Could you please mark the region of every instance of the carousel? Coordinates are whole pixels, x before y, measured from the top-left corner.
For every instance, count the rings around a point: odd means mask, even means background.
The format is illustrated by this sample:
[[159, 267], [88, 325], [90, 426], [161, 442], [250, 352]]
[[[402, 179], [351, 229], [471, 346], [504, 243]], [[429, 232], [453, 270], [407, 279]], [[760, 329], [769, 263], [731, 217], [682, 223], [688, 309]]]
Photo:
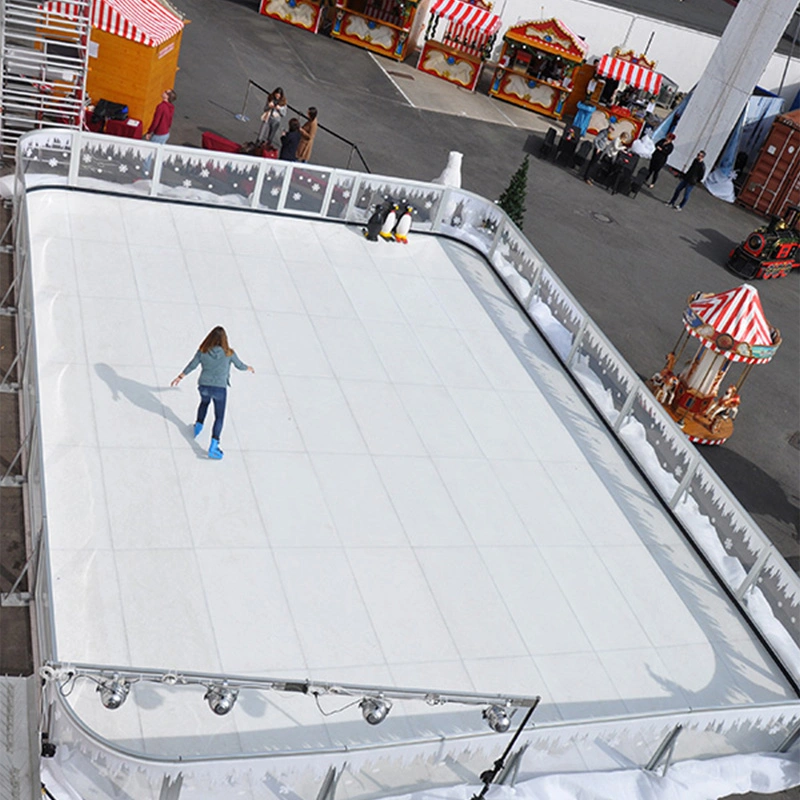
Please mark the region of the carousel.
[[503, 48], [493, 78], [489, 94], [493, 96], [557, 119], [562, 118], [566, 101], [573, 89], [573, 72], [584, 63], [588, 49], [583, 39], [575, 34], [560, 20], [553, 18], [548, 20], [523, 22], [508, 29], [503, 38]]
[[596, 68], [595, 75], [598, 86], [586, 103], [592, 107], [587, 132], [594, 134], [607, 127], [613, 116], [615, 129], [620, 133], [625, 133], [631, 142], [638, 137], [645, 122], [648, 99], [657, 97], [661, 89], [663, 75], [655, 71], [656, 62], [648, 59], [644, 54], [636, 55], [632, 50], [602, 57]]
[[[425, 36], [425, 43], [418, 62], [418, 69], [474, 91], [479, 79], [484, 61], [490, 56], [501, 21], [499, 17], [491, 12], [491, 4], [478, 0], [467, 2], [460, 0], [434, 0]], [[439, 25], [444, 22], [440, 33]], [[437, 32], [441, 38], [437, 39]]]
[[[691, 441], [700, 444], [723, 444], [731, 435], [740, 404], [740, 391], [753, 366], [770, 361], [781, 343], [780, 333], [765, 318], [757, 290], [745, 284], [721, 294], [697, 293], [689, 297], [683, 316], [684, 330], [672, 351], [667, 355], [665, 367], [648, 380], [647, 384], [657, 400], [681, 427]], [[722, 384], [733, 362], [743, 363], [744, 368], [735, 381], [731, 381], [720, 395]], [[694, 356], [687, 358], [682, 368], [676, 368], [692, 338], [700, 341]]]

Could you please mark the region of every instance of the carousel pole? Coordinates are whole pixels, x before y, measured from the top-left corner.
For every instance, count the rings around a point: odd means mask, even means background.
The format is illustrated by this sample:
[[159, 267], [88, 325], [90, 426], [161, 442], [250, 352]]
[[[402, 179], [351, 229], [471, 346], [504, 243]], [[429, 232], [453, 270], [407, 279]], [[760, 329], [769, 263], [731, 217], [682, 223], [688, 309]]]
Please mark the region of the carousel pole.
[[683, 330], [679, 336], [674, 346], [672, 351], [675, 355], [675, 361], [676, 365], [683, 352], [690, 337], [687, 331]]
[[742, 373], [735, 385], [736, 385], [737, 393], [751, 372], [754, 365], [752, 363], [748, 363]]

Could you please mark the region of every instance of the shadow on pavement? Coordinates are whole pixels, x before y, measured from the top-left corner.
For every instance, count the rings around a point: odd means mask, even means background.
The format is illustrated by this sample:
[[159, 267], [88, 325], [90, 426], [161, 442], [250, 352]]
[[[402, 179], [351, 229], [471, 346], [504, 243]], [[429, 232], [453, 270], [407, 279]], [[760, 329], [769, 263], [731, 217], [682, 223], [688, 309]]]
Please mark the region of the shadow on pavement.
[[[740, 502], [753, 515], [760, 515], [773, 518], [787, 527], [796, 544], [793, 548], [794, 554], [784, 547], [779, 547], [790, 566], [796, 571], [800, 571], [800, 510], [796, 501], [785, 493], [777, 481], [760, 468], [734, 451], [723, 447], [710, 447], [703, 450], [703, 456], [717, 473], [725, 475], [725, 482]], [[766, 531], [767, 526], [763, 521], [759, 522]], [[770, 530], [771, 537], [775, 534]]]
[[701, 228], [696, 231], [703, 239], [695, 241], [688, 237], [683, 236], [679, 237], [690, 246], [696, 253], [720, 266], [724, 267], [730, 253], [738, 244], [717, 230], [705, 228]]

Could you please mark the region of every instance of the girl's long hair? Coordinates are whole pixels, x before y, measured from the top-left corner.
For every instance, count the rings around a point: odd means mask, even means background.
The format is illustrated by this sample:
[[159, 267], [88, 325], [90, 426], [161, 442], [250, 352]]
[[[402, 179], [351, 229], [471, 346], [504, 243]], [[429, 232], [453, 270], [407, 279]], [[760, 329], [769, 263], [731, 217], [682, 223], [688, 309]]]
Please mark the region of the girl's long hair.
[[229, 345], [225, 329], [221, 326], [215, 326], [208, 334], [201, 343], [198, 348], [200, 352], [207, 353], [213, 348], [217, 346], [222, 348], [226, 356], [232, 356], [233, 350]]
[[273, 91], [268, 97], [268, 101], [276, 102], [277, 104], [282, 106], [287, 104], [286, 96], [284, 90], [280, 87], [276, 87]]

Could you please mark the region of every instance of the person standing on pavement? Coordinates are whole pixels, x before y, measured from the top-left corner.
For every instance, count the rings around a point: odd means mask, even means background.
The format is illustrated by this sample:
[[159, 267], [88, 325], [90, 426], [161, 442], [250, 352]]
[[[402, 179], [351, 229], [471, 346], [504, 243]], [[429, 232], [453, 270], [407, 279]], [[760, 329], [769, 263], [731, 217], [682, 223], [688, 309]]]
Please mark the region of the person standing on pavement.
[[302, 162], [307, 162], [311, 154], [315, 137], [317, 132], [317, 118], [318, 112], [315, 107], [308, 108], [308, 119], [300, 128], [300, 134], [301, 138], [297, 150], [297, 161]]
[[254, 373], [254, 368], [243, 363], [229, 345], [225, 329], [219, 325], [212, 329], [199, 346], [195, 355], [180, 374], [171, 382], [171, 386], [176, 387], [186, 375], [199, 366], [201, 371], [198, 381], [198, 390], [201, 398], [192, 432], [196, 439], [203, 427], [209, 404], [213, 401], [214, 407], [214, 421], [211, 442], [208, 452], [209, 459], [221, 460], [224, 452], [218, 447], [225, 414], [227, 395], [227, 387], [230, 383], [230, 371], [232, 363], [239, 370]]
[[162, 94], [162, 100], [157, 106], [155, 110], [152, 122], [144, 138], [157, 143], [163, 144], [168, 141], [175, 110], [174, 105], [177, 96], [173, 89], [167, 89]]
[[262, 122], [258, 135], [258, 141], [265, 142], [268, 149], [276, 149], [276, 142], [281, 123], [287, 112], [287, 100], [282, 87], [276, 87], [267, 98], [261, 118]]
[[[704, 163], [705, 151], [700, 151], [695, 158], [679, 183], [671, 199], [667, 205], [673, 208], [677, 211], [681, 211], [685, 206], [693, 189], [698, 183], [702, 181], [705, 175], [705, 167]], [[680, 204], [676, 204], [679, 195], [681, 191], [685, 192], [683, 198]]]
[[645, 182], [649, 188], [654, 188], [661, 170], [665, 165], [674, 148], [675, 134], [670, 133], [658, 141], [655, 146], [655, 150], [650, 160], [649, 171], [645, 179]]

